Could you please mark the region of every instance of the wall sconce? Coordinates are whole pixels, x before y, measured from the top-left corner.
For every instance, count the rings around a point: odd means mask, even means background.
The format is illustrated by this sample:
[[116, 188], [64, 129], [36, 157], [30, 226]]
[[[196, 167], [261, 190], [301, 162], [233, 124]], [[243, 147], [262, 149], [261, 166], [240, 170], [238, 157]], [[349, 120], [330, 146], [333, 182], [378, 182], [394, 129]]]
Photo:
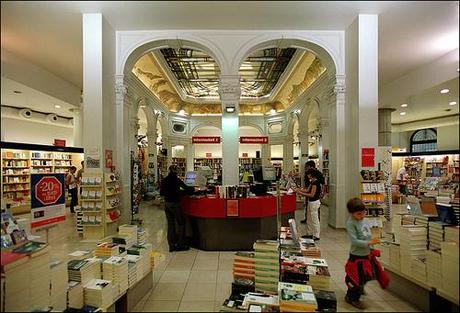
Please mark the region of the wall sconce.
[[229, 106], [227, 107], [226, 108], [226, 112], [229, 113], [234, 113], [235, 111], [235, 107]]

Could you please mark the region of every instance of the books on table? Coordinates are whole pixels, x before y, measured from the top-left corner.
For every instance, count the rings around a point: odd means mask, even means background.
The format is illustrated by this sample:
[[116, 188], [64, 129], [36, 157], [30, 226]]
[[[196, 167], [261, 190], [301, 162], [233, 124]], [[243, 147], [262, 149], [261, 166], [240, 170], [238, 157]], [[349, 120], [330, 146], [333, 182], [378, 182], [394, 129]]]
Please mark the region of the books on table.
[[85, 250], [79, 250], [68, 254], [68, 259], [71, 260], [82, 260], [93, 257], [91, 251]]
[[316, 298], [314, 294], [311, 286], [302, 284], [296, 284], [283, 282], [279, 282], [278, 289], [280, 311], [285, 312], [315, 312], [317, 309], [317, 305]]
[[80, 260], [72, 260], [67, 263], [68, 274], [69, 280], [74, 281], [80, 282], [84, 285], [93, 279], [100, 278], [101, 276], [101, 270], [100, 266], [101, 260], [96, 258], [90, 258], [92, 259]]
[[262, 291], [272, 293], [276, 293], [278, 289], [279, 273], [279, 244], [277, 241], [269, 240], [257, 240], [253, 246], [255, 250], [255, 285], [256, 291]]
[[87, 305], [91, 305], [96, 307], [105, 309], [109, 307], [113, 303], [115, 295], [112, 281], [108, 280], [98, 279], [93, 279], [87, 283], [84, 287], [84, 303]]
[[103, 262], [103, 273], [102, 277], [103, 279], [112, 281], [115, 286], [116, 284], [118, 288], [116, 296], [117, 295], [121, 294], [128, 289], [128, 259], [124, 257], [117, 256], [113, 256]]
[[233, 273], [234, 279], [243, 278], [254, 280], [255, 278], [255, 253], [251, 252], [236, 252], [234, 257], [233, 268]]

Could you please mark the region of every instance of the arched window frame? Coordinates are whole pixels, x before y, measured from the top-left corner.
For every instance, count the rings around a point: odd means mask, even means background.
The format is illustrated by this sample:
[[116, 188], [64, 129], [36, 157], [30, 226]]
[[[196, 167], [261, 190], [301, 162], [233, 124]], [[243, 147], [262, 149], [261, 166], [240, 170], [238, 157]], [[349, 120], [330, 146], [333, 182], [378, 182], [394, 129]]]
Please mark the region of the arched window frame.
[[[432, 128], [429, 128], [425, 129], [421, 129], [416, 131], [411, 135], [410, 142], [410, 151], [413, 152], [422, 152], [437, 151], [437, 133], [436, 129]], [[434, 139], [418, 141], [414, 141], [414, 137], [420, 132], [429, 130], [433, 132], [436, 136], [436, 138]], [[418, 151], [414, 151], [413, 147], [414, 145], [425, 144], [429, 144], [431, 143], [435, 143], [436, 145], [436, 150], [430, 150]]]

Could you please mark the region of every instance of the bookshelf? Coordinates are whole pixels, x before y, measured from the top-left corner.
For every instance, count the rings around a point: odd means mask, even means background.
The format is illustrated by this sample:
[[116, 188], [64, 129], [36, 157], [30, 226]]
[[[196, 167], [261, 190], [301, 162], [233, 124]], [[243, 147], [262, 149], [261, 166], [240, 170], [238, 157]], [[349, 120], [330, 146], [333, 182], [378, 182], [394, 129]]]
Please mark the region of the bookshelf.
[[105, 189], [105, 206], [104, 204], [105, 212], [105, 236], [107, 236], [116, 233], [120, 216], [121, 215], [120, 208], [120, 197], [121, 191], [120, 178], [118, 173], [104, 173], [105, 179], [104, 178]]
[[185, 176], [186, 172], [186, 158], [173, 157], [172, 160], [172, 164], [177, 166], [178, 170], [178, 177], [182, 178], [182, 180]]
[[220, 176], [222, 175], [222, 158], [195, 158], [194, 161], [194, 170], [196, 170], [201, 166], [209, 166], [213, 172], [213, 178], [216, 179]]
[[167, 157], [162, 155], [158, 155], [157, 157], [158, 171], [158, 179], [160, 180], [168, 175], [167, 161]]
[[71, 166], [77, 164], [79, 168], [80, 162], [83, 158], [82, 154], [78, 153], [64, 152], [54, 152], [31, 150], [9, 149], [2, 149], [1, 158], [1, 193], [2, 197], [6, 202], [19, 209], [30, 209], [30, 173], [66, 173]]
[[103, 177], [102, 173], [83, 173], [82, 176], [81, 185], [82, 191], [80, 199], [80, 211], [82, 215], [80, 224], [83, 229], [83, 238], [92, 240], [96, 239], [100, 239], [104, 237], [104, 221], [105, 223], [104, 215], [103, 198], [104, 200], [103, 189]]
[[367, 212], [365, 217], [370, 226], [374, 237], [380, 237], [383, 226], [383, 220], [386, 203], [385, 194], [385, 182], [382, 174], [378, 171], [362, 171], [361, 176], [362, 176], [362, 180], [360, 184], [360, 197], [366, 208]]
[[281, 158], [272, 158], [270, 161], [272, 166], [275, 168], [276, 176], [278, 180], [280, 178], [282, 174], [283, 164], [283, 159]]
[[261, 158], [239, 158], [239, 168], [240, 172], [246, 171], [253, 172], [255, 166], [260, 166], [262, 165], [262, 161]]
[[445, 157], [441, 159], [437, 158], [427, 159], [426, 162], [426, 177], [447, 177], [448, 173], [448, 161], [449, 157], [445, 155]]
[[424, 163], [424, 159], [420, 157], [408, 157], [404, 158], [404, 166], [407, 167], [407, 180], [406, 184], [409, 192], [410, 194], [414, 194], [418, 187], [421, 181], [422, 176], [422, 172]]
[[325, 184], [325, 193], [328, 193], [329, 191], [329, 150], [327, 149], [326, 148], [323, 152], [322, 169], [322, 173], [324, 178]]

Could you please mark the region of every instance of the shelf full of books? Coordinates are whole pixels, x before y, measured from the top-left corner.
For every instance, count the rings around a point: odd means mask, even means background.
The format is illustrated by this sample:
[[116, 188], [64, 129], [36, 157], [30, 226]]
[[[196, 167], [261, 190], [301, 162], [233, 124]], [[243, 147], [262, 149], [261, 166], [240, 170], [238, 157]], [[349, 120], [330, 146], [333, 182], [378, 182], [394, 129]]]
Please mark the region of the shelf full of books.
[[163, 155], [158, 155], [157, 158], [158, 169], [158, 173], [157, 177], [160, 179], [161, 178], [165, 178], [168, 174], [167, 157]]
[[332, 288], [331, 277], [328, 266], [327, 261], [321, 257], [321, 251], [312, 239], [300, 239], [298, 245], [291, 235], [297, 233], [296, 229], [291, 231], [291, 227], [281, 227], [279, 240], [258, 240], [253, 244], [254, 251], [236, 252], [234, 257], [233, 272], [232, 294], [222, 305], [221, 312], [237, 312], [237, 309], [254, 312], [337, 312], [337, 300], [336, 295]]
[[363, 170], [360, 172], [362, 180], [360, 184], [360, 197], [366, 208], [366, 219], [370, 226], [374, 237], [380, 237], [383, 226], [383, 220], [386, 204], [386, 198], [384, 174], [383, 171], [375, 171]]
[[325, 189], [325, 193], [328, 193], [329, 191], [329, 151], [328, 149], [324, 149], [323, 153], [322, 166], [322, 173], [324, 178], [325, 186], [324, 184]]
[[83, 159], [83, 154], [81, 153], [29, 150], [9, 149], [1, 148], [1, 194], [2, 200], [19, 210], [26, 209], [30, 209], [30, 175], [34, 173], [67, 173], [70, 167], [74, 165], [80, 168], [80, 163]]
[[283, 158], [271, 158], [270, 163], [271, 161], [271, 164], [275, 169], [277, 179], [280, 179], [282, 175], [283, 169]]
[[187, 165], [186, 158], [173, 157], [172, 160], [172, 165], [176, 165], [178, 170], [178, 178], [179, 176], [182, 180], [185, 177]]
[[213, 179], [218, 179], [218, 177], [222, 175], [222, 158], [195, 158], [194, 161], [194, 170], [196, 170], [201, 166], [209, 166], [211, 169], [213, 173]]
[[250, 173], [252, 173], [253, 172], [255, 167], [257, 166], [261, 166], [262, 165], [262, 161], [261, 158], [239, 158], [239, 169], [240, 173], [246, 171], [247, 171]]
[[82, 191], [80, 199], [80, 212], [82, 215], [80, 225], [83, 229], [83, 237], [86, 239], [100, 239], [114, 233], [118, 224], [117, 222], [120, 215], [120, 197], [121, 189], [119, 179], [117, 173], [100, 173], [83, 173], [81, 184]]

